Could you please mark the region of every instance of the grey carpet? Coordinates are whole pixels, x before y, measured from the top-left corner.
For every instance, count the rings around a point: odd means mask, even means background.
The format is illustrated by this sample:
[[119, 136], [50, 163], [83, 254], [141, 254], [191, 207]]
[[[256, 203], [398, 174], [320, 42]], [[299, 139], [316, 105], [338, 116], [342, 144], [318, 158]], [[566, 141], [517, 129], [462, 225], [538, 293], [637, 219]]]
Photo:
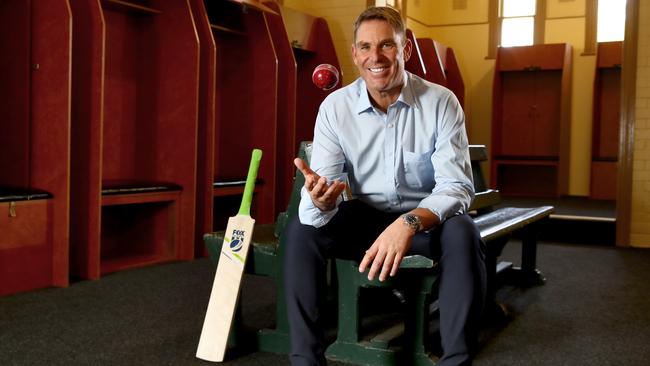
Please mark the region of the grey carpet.
[[[81, 281], [63, 289], [47, 289], [0, 298], [0, 365], [208, 365], [194, 357], [214, 270], [207, 258], [194, 261], [154, 266], [112, 274], [97, 281]], [[488, 326], [482, 331], [480, 352], [475, 365], [650, 365], [650, 251], [598, 246], [577, 246], [546, 243], [539, 247], [538, 265], [548, 280], [545, 286], [526, 289], [503, 286], [497, 296], [511, 311], [506, 321]], [[272, 326], [274, 319], [274, 288], [267, 278], [247, 277], [243, 293], [244, 318], [247, 325], [255, 327]], [[286, 356], [259, 352], [236, 357], [223, 365], [288, 365]], [[503, 257], [513, 259], [518, 256], [519, 243], [512, 243], [506, 247]]]

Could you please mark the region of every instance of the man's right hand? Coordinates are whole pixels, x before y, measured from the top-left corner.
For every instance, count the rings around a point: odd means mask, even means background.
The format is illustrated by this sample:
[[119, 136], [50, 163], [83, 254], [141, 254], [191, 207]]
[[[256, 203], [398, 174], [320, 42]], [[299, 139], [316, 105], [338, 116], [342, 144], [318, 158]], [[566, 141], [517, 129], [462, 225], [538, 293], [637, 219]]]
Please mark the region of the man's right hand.
[[309, 193], [314, 205], [322, 211], [329, 211], [335, 208], [337, 199], [346, 187], [345, 183], [335, 180], [329, 186], [327, 183], [327, 179], [320, 176], [310, 169], [308, 165], [301, 158], [296, 158], [294, 161], [295, 166], [301, 171], [305, 178], [304, 186]]

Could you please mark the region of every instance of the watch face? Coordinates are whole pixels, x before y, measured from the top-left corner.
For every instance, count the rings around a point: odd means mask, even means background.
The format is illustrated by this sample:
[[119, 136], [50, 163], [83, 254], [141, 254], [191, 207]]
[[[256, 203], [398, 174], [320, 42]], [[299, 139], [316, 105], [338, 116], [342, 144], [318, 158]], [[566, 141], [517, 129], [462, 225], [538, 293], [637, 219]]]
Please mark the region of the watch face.
[[402, 216], [403, 217], [403, 221], [417, 233], [420, 229], [421, 225], [421, 221], [418, 216], [416, 216], [411, 214], [407, 214]]

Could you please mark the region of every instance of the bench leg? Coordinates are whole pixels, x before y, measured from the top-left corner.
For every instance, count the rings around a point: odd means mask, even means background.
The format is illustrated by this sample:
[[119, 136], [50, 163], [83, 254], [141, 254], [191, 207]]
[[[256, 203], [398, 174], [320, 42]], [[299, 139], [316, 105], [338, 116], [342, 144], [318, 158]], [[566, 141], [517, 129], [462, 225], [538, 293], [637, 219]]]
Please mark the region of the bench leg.
[[290, 353], [290, 347], [289, 328], [287, 315], [283, 281], [280, 274], [276, 274], [276, 291], [277, 295], [276, 306], [276, 329], [262, 329], [257, 332], [257, 339], [258, 349], [261, 351], [275, 353], [286, 354]]
[[487, 287], [486, 300], [484, 312], [484, 321], [491, 323], [497, 324], [507, 317], [507, 312], [504, 306], [499, 303], [496, 298], [496, 294], [498, 287], [499, 276], [503, 274], [504, 271], [508, 271], [511, 267], [511, 263], [507, 262], [498, 263], [498, 256], [500, 255], [503, 248], [509, 240], [510, 235], [489, 244], [486, 256]]
[[521, 267], [513, 267], [503, 271], [504, 280], [509, 283], [521, 286], [536, 286], [545, 284], [545, 279], [541, 272], [536, 267], [537, 240], [538, 230], [538, 224], [534, 223], [524, 228], [521, 232], [522, 247], [521, 250]]
[[533, 224], [523, 230], [522, 235], [522, 250], [521, 265], [519, 277], [519, 283], [525, 286], [533, 286], [542, 285], [545, 283], [545, 279], [541, 272], [537, 270], [536, 265], [537, 241], [538, 229], [536, 224]]
[[[427, 276], [421, 278], [422, 284], [410, 283], [417, 290], [407, 294], [408, 305], [404, 327], [405, 341], [405, 350], [399, 354], [388, 347], [389, 340], [379, 336], [369, 342], [360, 340], [361, 319], [359, 305], [360, 286], [367, 283], [360, 276], [356, 265], [353, 261], [336, 260], [337, 277], [341, 279], [338, 283], [338, 331], [336, 341], [329, 346], [325, 354], [328, 359], [351, 363], [367, 365], [401, 365], [432, 366], [436, 363], [425, 353], [424, 344], [428, 330], [428, 305], [435, 277]], [[396, 328], [386, 333], [402, 333]]]
[[404, 361], [399, 363], [404, 365], [431, 366], [437, 364], [425, 350], [425, 345], [428, 339], [430, 319], [429, 307], [432, 296], [433, 287], [438, 276], [423, 276], [418, 278], [420, 283], [416, 284], [412, 284], [414, 290], [409, 294], [410, 298], [407, 302], [407, 312], [405, 318], [405, 341], [406, 349], [404, 353]]
[[338, 326], [337, 339], [326, 349], [326, 358], [349, 363], [364, 364], [396, 365], [394, 354], [390, 349], [372, 347], [368, 342], [360, 342], [360, 319], [359, 304], [360, 284], [358, 280], [358, 268], [352, 261], [342, 260], [336, 260], [337, 278], [342, 279], [338, 283]]

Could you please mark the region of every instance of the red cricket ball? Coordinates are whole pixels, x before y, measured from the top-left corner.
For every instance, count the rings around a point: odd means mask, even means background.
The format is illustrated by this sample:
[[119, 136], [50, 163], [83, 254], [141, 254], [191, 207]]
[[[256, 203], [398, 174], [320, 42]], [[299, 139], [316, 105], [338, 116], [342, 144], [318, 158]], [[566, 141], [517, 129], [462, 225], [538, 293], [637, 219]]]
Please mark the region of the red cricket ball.
[[339, 80], [339, 73], [337, 69], [333, 65], [329, 64], [319, 64], [314, 70], [312, 74], [312, 80], [314, 84], [319, 88], [323, 90], [329, 90], [334, 88], [338, 84]]

